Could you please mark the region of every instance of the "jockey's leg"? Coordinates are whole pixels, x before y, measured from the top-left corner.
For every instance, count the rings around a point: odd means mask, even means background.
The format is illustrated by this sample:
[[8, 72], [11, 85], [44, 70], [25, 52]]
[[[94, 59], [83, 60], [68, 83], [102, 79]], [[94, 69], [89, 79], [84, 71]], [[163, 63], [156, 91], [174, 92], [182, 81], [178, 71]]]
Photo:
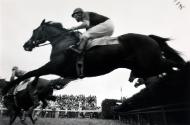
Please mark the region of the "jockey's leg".
[[87, 42], [89, 39], [90, 38], [86, 35], [82, 35], [84, 36], [82, 37], [80, 42], [79, 49], [82, 53], [86, 47], [87, 43]]
[[74, 46], [71, 46], [68, 48], [79, 54], [83, 54], [85, 47], [86, 49], [87, 42], [89, 39], [89, 37], [85, 34], [87, 33], [84, 33], [81, 38], [79, 43], [79, 47], [78, 48], [74, 48]]
[[78, 78], [83, 78], [84, 76], [84, 57], [83, 56], [79, 56], [77, 60], [76, 66], [77, 68], [77, 75], [80, 77]]
[[77, 59], [76, 67], [77, 73], [77, 75], [81, 78], [85, 77], [84, 76], [83, 70], [84, 64], [84, 60], [83, 62], [84, 58], [84, 51], [86, 47], [87, 43], [88, 39], [89, 41], [88, 33], [84, 33], [81, 38], [79, 47], [77, 48], [79, 49], [73, 48], [71, 47], [70, 49], [78, 53], [79, 55]]

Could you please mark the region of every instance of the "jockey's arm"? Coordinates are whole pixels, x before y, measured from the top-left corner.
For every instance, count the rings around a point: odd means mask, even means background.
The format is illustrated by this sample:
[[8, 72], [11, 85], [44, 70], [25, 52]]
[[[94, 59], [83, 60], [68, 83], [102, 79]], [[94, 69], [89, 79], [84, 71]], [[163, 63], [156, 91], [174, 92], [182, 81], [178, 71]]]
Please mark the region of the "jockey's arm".
[[13, 81], [15, 78], [15, 71], [13, 71], [11, 76], [10, 81]]
[[25, 71], [19, 70], [13, 70], [12, 73], [10, 80], [11, 81], [15, 80], [16, 76], [17, 78], [23, 76], [25, 73]]
[[73, 30], [83, 29], [89, 27], [90, 23], [89, 20], [85, 20], [82, 22], [83, 23], [78, 26], [70, 28]]

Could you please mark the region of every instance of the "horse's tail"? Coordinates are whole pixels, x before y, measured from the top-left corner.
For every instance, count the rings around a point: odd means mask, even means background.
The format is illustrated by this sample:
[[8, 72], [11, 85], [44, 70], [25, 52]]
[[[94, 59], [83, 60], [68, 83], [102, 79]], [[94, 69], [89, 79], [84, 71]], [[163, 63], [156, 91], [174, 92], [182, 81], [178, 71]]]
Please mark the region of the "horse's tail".
[[168, 45], [166, 41], [168, 41], [171, 39], [169, 38], [164, 38], [154, 35], [149, 35], [149, 37], [153, 39], [158, 43], [161, 48], [161, 49], [164, 53], [164, 57], [165, 55], [166, 59], [169, 59], [179, 64], [185, 65], [185, 60], [180, 56], [180, 52], [172, 48]]

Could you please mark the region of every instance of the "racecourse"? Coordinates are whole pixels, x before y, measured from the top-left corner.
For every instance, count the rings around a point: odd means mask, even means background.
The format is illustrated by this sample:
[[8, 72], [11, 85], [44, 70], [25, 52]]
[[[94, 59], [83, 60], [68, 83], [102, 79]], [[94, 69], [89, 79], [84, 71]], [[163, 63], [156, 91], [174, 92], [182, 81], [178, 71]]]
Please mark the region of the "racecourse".
[[[42, 118], [38, 119], [38, 120], [35, 125], [126, 125], [126, 124], [121, 122], [117, 120], [110, 120], [94, 119], [84, 119], [76, 118], [78, 119], [74, 118], [64, 118], [60, 119], [54, 118]], [[9, 121], [7, 117], [0, 117], [0, 125], [8, 125], [8, 123]], [[14, 123], [13, 125], [22, 125], [19, 120], [18, 117], [17, 119]], [[27, 118], [26, 121], [28, 125], [32, 125], [31, 121]]]

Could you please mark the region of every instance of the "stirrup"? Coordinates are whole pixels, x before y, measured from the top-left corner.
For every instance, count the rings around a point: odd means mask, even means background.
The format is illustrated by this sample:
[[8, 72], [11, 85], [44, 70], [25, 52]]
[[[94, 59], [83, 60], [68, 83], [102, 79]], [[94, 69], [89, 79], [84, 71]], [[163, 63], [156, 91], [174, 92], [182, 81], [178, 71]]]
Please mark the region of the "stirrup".
[[77, 74], [79, 78], [84, 78], [83, 68], [83, 64], [84, 65], [82, 60], [81, 60], [77, 62]]

